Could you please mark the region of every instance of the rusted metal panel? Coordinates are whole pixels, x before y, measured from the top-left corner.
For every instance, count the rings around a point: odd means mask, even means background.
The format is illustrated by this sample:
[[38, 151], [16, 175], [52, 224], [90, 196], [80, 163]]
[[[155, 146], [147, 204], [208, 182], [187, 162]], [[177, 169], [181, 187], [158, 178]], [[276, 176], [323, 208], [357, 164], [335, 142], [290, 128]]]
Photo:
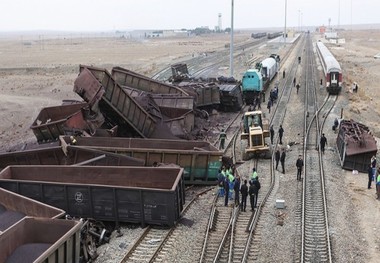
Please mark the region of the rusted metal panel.
[[[108, 106], [108, 110], [112, 110], [119, 117], [114, 120], [118, 124], [121, 118], [130, 125], [140, 136], [150, 138], [156, 127], [156, 122], [153, 117], [136, 102], [119, 84], [118, 85], [107, 70], [88, 66], [80, 65], [80, 73], [87, 69], [92, 73], [92, 78], [96, 78], [101, 84], [105, 90], [105, 92], [102, 97], [102, 101], [104, 101], [103, 107]], [[108, 114], [107, 117], [114, 118], [114, 114]], [[81, 89], [86, 89], [86, 87], [81, 87]]]
[[183, 168], [153, 167], [143, 167], [67, 166], [9, 166], [0, 172], [0, 187], [7, 189], [37, 200], [64, 209], [70, 216], [92, 218], [96, 220], [149, 224], [168, 225], [172, 226], [178, 220], [183, 208], [184, 200]]
[[87, 163], [87, 165], [98, 166], [144, 166], [144, 160], [133, 158], [127, 156], [94, 149], [87, 149], [69, 145], [65, 145], [63, 149], [59, 146], [49, 147], [45, 148], [3, 153], [0, 154], [0, 169], [3, 169], [9, 165], [72, 165], [81, 163], [89, 160], [94, 159], [94, 161]]
[[194, 98], [192, 97], [186, 96], [188, 97], [182, 96], [180, 97], [172, 95], [163, 95], [165, 94], [159, 95], [158, 94], [152, 96], [156, 103], [162, 108], [171, 108], [176, 109], [193, 110], [194, 108]]
[[0, 233], [4, 231], [13, 225], [21, 220], [26, 216], [40, 217], [49, 218], [60, 218], [65, 215], [65, 211], [23, 196], [7, 190], [0, 187]]
[[208, 83], [186, 82], [182, 82], [178, 84], [178, 85], [191, 95], [194, 96], [196, 102], [195, 102], [197, 107], [202, 107], [206, 106], [219, 105], [220, 103], [220, 96], [219, 87], [214, 83]]
[[339, 152], [339, 156], [341, 161], [342, 168], [352, 170], [357, 170], [361, 172], [367, 172], [371, 157], [377, 153], [377, 145], [376, 141], [368, 127], [360, 123], [356, 122], [352, 120], [342, 120], [340, 124], [336, 143]]
[[112, 75], [116, 82], [123, 87], [126, 86], [137, 89], [147, 92], [158, 94], [175, 94], [179, 96], [186, 96], [188, 95], [185, 91], [178, 87], [165, 83], [155, 80], [137, 73], [120, 67], [114, 67], [112, 70]]
[[[185, 180], [187, 184], [215, 184], [217, 180], [218, 170], [221, 166], [223, 153], [208, 142], [200, 141], [174, 140], [152, 139], [124, 138], [108, 138], [94, 137], [90, 138], [82, 137], [78, 137], [76, 145], [82, 147], [89, 147], [101, 150], [114, 152], [145, 160], [145, 165], [151, 166], [155, 163], [172, 163], [184, 168], [185, 174]], [[62, 135], [61, 139], [69, 144], [69, 137]]]
[[85, 120], [83, 114], [82, 109], [86, 107], [88, 103], [79, 103], [77, 104], [66, 105], [43, 108], [33, 123], [30, 128], [32, 129], [36, 137], [38, 142], [51, 141], [55, 140], [61, 135], [69, 135], [74, 134], [79, 130], [88, 130], [89, 126]]
[[149, 93], [139, 90], [128, 87], [123, 87], [132, 97], [136, 97], [143, 96], [147, 94], [152, 97], [157, 105], [161, 108], [180, 109], [193, 110], [194, 108], [194, 98], [190, 96], [179, 96], [175, 94], [157, 94]]
[[68, 262], [79, 263], [80, 257], [80, 234], [82, 223], [80, 221], [56, 219], [38, 218], [27, 217], [16, 224], [0, 235], [0, 262], [23, 262], [64, 263]]
[[93, 76], [91, 72], [86, 68], [84, 68], [80, 73], [74, 82], [74, 92], [75, 92], [79, 95], [87, 102], [88, 102], [91, 107], [99, 101], [102, 97], [105, 91], [103, 87], [99, 81], [95, 78]]
[[185, 111], [182, 115], [180, 110], [176, 110], [175, 113], [180, 113], [181, 115], [177, 117], [171, 118], [163, 122], [168, 126], [171, 131], [173, 135], [179, 138], [187, 139], [188, 134], [190, 134], [193, 129], [194, 125], [194, 121], [195, 117], [194, 118], [194, 113], [192, 110], [188, 111]]

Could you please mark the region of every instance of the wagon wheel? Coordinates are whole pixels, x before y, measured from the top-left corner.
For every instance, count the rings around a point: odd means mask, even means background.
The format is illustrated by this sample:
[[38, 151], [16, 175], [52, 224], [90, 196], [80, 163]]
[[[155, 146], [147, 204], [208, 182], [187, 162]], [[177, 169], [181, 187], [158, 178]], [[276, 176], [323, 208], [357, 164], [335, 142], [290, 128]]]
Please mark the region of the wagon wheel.
[[87, 234], [84, 246], [85, 251], [86, 249], [86, 253], [93, 261], [93, 259], [97, 258], [98, 254], [97, 253], [96, 244], [92, 236], [92, 235]]

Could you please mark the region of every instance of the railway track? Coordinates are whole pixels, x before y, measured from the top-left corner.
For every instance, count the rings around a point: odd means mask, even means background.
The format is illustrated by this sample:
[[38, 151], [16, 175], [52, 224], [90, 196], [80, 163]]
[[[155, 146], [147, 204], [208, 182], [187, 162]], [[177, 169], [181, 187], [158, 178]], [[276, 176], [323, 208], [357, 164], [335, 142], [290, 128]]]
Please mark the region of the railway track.
[[[229, 225], [224, 230], [222, 239], [220, 240], [219, 247], [211, 259], [205, 260], [208, 262], [244, 262], [253, 260], [258, 258], [259, 254], [256, 244], [260, 242], [261, 237], [259, 232], [260, 226], [258, 226], [259, 219], [262, 215], [267, 216], [268, 212], [265, 205], [268, 200], [273, 201], [271, 194], [276, 182], [272, 162], [261, 161], [262, 171], [267, 167], [271, 167], [270, 178], [263, 178], [262, 183], [262, 187], [264, 194], [259, 194], [258, 207], [255, 211], [246, 213], [238, 211], [237, 207], [231, 217]], [[247, 174], [247, 166], [248, 168], [248, 175], [252, 167], [258, 167], [259, 165], [258, 158], [245, 163], [236, 169], [239, 174], [239, 170], [243, 170], [243, 173]], [[288, 95], [285, 88], [287, 84], [285, 84], [280, 97], [279, 101], [285, 100], [285, 105], [289, 101], [290, 91]], [[233, 153], [234, 163], [238, 160], [236, 151], [239, 146], [236, 142], [237, 134], [236, 134], [233, 141]], [[281, 119], [285, 118], [283, 114], [280, 118]], [[243, 183], [243, 176], [238, 175], [242, 178]], [[244, 147], [241, 144], [240, 147]]]
[[[329, 237], [327, 207], [327, 202], [325, 192], [323, 164], [320, 151], [317, 151], [318, 147], [320, 134], [323, 127], [320, 127], [318, 115], [319, 110], [317, 103], [315, 78], [307, 79], [306, 98], [305, 104], [307, 108], [305, 116], [305, 130], [303, 155], [304, 163], [304, 172], [302, 188], [302, 196], [301, 239], [301, 251], [300, 262], [332, 262], [331, 251], [331, 246]], [[305, 76], [314, 76], [315, 63], [312, 55], [308, 55], [307, 67], [309, 72]], [[326, 107], [328, 101], [334, 101], [326, 98], [323, 107], [328, 109], [327, 113], [334, 106]], [[307, 46], [311, 46], [309, 41]], [[310, 47], [308, 51], [310, 54]]]
[[216, 262], [220, 254], [220, 248], [224, 243], [229, 231], [232, 221], [233, 217], [233, 213], [236, 213], [236, 209], [234, 205], [224, 206], [224, 198], [220, 198], [216, 197], [215, 201], [210, 214], [209, 221], [205, 236], [203, 247], [199, 261], [200, 263], [205, 262]]
[[[119, 263], [134, 262], [149, 262], [160, 261], [160, 258], [164, 258], [165, 251], [164, 247], [169, 245], [175, 240], [178, 235], [179, 230], [177, 228], [178, 224], [174, 227], [170, 228], [154, 227], [148, 226], [137, 240], [133, 246], [123, 258]], [[191, 200], [187, 203], [183, 209], [183, 217], [186, 213], [199, 197], [200, 196], [213, 189], [213, 187], [201, 187], [199, 191], [194, 192]], [[185, 190], [188, 191], [192, 191], [192, 187]]]
[[[279, 144], [279, 139], [276, 132], [274, 140], [274, 145], [272, 145], [272, 154], [270, 164], [262, 161], [263, 165], [269, 167], [270, 180], [266, 180], [262, 187], [265, 191], [265, 195], [259, 195], [258, 206], [255, 212], [248, 228], [249, 235], [246, 244], [243, 257], [241, 262], [252, 262], [260, 259], [260, 251], [258, 248], [262, 238], [261, 231], [263, 222], [259, 221], [262, 218], [270, 216], [270, 210], [266, 204], [275, 202], [275, 197], [273, 193], [277, 192], [279, 188], [279, 174], [275, 171], [274, 162], [274, 153], [276, 148], [282, 148], [283, 146]], [[270, 124], [274, 126], [276, 131], [279, 127], [279, 125], [283, 123], [286, 113], [286, 109], [290, 99], [293, 90], [292, 87], [293, 76], [295, 76], [298, 69], [298, 62], [296, 58], [303, 49], [303, 42], [297, 44], [302, 47], [296, 49], [295, 45], [287, 54], [286, 57], [290, 59], [290, 52], [296, 52], [296, 56], [292, 61], [290, 69], [284, 81], [280, 87], [280, 93], [270, 118]]]
[[[207, 72], [211, 72], [218, 68], [218, 66], [223, 65], [229, 61], [229, 55], [230, 49], [222, 48], [212, 53], [207, 53], [207, 56], [195, 57], [189, 59], [181, 62], [182, 63], [186, 63], [190, 74], [195, 77], [208, 76]], [[234, 52], [235, 50], [234, 58], [243, 57], [246, 51], [259, 47], [266, 39], [261, 39], [259, 40], [250, 40], [246, 42], [235, 45]], [[172, 75], [171, 67], [166, 67], [161, 70], [153, 75], [152, 78], [157, 80], [166, 81]]]

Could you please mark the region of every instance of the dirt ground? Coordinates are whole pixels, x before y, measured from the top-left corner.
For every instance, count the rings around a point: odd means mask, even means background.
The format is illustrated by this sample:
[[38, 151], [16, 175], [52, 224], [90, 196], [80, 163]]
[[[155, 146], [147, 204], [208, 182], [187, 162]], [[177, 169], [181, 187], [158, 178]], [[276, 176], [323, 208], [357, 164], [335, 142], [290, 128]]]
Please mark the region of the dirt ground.
[[[8, 150], [14, 145], [34, 142], [35, 138], [30, 127], [42, 108], [60, 105], [63, 99], [82, 99], [73, 92], [73, 84], [79, 70], [79, 64], [91, 65], [110, 69], [114, 66], [119, 66], [136, 71], [149, 76], [165, 66], [202, 53], [224, 47], [229, 41], [229, 35], [220, 35], [184, 38], [156, 39], [141, 39], [72, 37], [52, 36], [43, 38], [36, 36], [29, 36], [8, 38], [4, 37], [0, 38], [0, 93], [1, 110], [0, 137], [1, 142], [0, 150]], [[376, 136], [380, 138], [380, 102], [378, 98], [380, 94], [380, 59], [376, 60], [372, 57], [380, 51], [380, 31], [368, 30], [364, 31], [348, 31], [341, 33], [341, 37], [345, 38], [346, 44], [328, 46], [341, 64], [345, 86], [339, 99], [344, 108], [344, 118], [359, 121], [370, 127]], [[375, 199], [375, 193], [374, 189], [367, 190], [367, 174], [354, 175], [350, 172], [342, 170], [342, 183], [351, 190], [347, 201], [351, 201], [359, 212], [361, 221], [360, 226], [369, 245], [367, 253], [372, 262], [378, 262], [380, 241], [377, 232], [377, 222], [380, 222], [380, 202]], [[250, 33], [235, 34], [235, 42], [248, 39]], [[350, 87], [354, 81], [358, 83], [359, 89], [357, 95], [351, 92]]]

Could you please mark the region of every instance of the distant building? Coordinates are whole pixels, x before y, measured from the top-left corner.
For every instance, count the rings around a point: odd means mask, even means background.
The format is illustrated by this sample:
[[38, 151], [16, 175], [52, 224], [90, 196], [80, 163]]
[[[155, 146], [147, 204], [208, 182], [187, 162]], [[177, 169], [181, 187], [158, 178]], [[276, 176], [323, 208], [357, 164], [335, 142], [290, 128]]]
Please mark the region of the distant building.
[[163, 37], [161, 36], [163, 36], [163, 31], [161, 30], [159, 31], [154, 31], [150, 33], [149, 32], [146, 36], [149, 38]]
[[324, 35], [326, 39], [338, 39], [338, 33], [336, 32], [325, 32]]
[[325, 26], [321, 26], [318, 28], [318, 32], [321, 34], [325, 34], [326, 30], [326, 27]]

